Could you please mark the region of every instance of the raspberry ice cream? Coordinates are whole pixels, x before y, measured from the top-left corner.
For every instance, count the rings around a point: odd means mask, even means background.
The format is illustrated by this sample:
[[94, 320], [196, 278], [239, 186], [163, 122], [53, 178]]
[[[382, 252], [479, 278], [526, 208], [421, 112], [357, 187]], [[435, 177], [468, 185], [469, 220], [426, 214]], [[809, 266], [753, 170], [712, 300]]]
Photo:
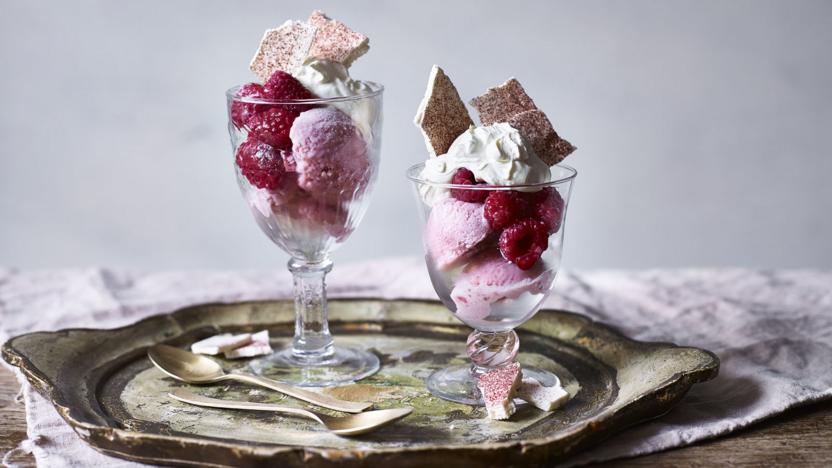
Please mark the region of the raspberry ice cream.
[[264, 34], [250, 67], [261, 81], [238, 86], [229, 91], [229, 117], [240, 186], [258, 223], [271, 239], [298, 256], [309, 256], [314, 250], [339, 244], [351, 233], [363, 214], [366, 204], [359, 203], [366, 197], [377, 162], [380, 140], [381, 85], [349, 77], [349, 66], [369, 49], [367, 37], [315, 10], [306, 21], [288, 21]]
[[365, 185], [369, 176], [370, 163], [367, 156], [366, 143], [360, 131], [354, 126], [351, 118], [337, 109], [326, 107], [308, 110], [300, 114], [295, 120], [289, 133], [292, 143], [292, 150], [297, 172], [299, 176], [298, 183], [301, 188], [309, 192], [312, 196], [331, 201], [347, 200]]
[[[549, 245], [549, 238], [560, 230], [564, 213], [564, 202], [556, 188], [546, 185], [552, 182], [552, 166], [576, 149], [569, 142], [559, 137], [544, 113], [538, 109], [517, 80], [511, 79], [472, 100], [472, 104], [479, 112], [482, 125], [474, 126], [466, 108], [452, 82], [439, 67], [434, 66], [429, 77], [428, 88], [417, 112], [415, 123], [421, 128], [430, 156], [415, 177], [420, 199], [430, 210], [425, 236], [428, 253], [438, 270], [447, 270], [464, 257], [474, 263], [482, 256], [498, 251], [506, 261], [522, 270], [531, 270], [538, 266]], [[493, 235], [487, 240], [482, 221], [483, 216]], [[482, 213], [482, 216], [459, 216], [463, 213]], [[475, 249], [481, 253], [469, 255]]]
[[490, 229], [483, 215], [483, 205], [465, 202], [450, 198], [439, 202], [432, 210], [426, 225], [424, 238], [427, 251], [435, 263], [438, 269], [444, 270], [449, 268], [471, 251], [489, 235]]
[[414, 121], [425, 137], [429, 158], [423, 165], [415, 167], [412, 176], [427, 218], [423, 237], [432, 280], [444, 302], [454, 309], [459, 318], [479, 330], [497, 331], [512, 328], [525, 320], [539, 308], [551, 289], [559, 263], [562, 226], [566, 203], [559, 190], [569, 184], [558, 184], [556, 164], [575, 149], [569, 142], [559, 137], [544, 113], [540, 111], [516, 79], [510, 79], [470, 101], [479, 113], [480, 125], [475, 124], [451, 80], [439, 67], [433, 66], [426, 91]]
[[465, 321], [481, 320], [490, 314], [492, 305], [499, 301], [506, 299], [516, 299], [524, 294], [542, 294], [548, 291], [554, 278], [554, 272], [539, 267], [529, 270], [523, 270], [505, 259], [497, 253], [478, 255], [476, 259], [467, 264], [460, 274], [451, 293], [451, 297], [456, 305], [456, 313], [459, 318]]
[[[429, 275], [436, 293], [456, 317], [474, 330], [467, 339], [466, 352], [474, 366], [453, 366], [433, 372], [427, 379], [428, 389], [436, 396], [462, 404], [485, 404], [489, 419], [509, 419], [515, 411], [513, 400], [522, 375], [517, 356], [519, 341], [514, 329], [528, 320], [541, 308], [551, 291], [560, 263], [566, 207], [575, 171], [558, 163], [576, 148], [558, 136], [546, 115], [538, 108], [517, 80], [511, 79], [470, 101], [479, 113], [480, 126], [475, 124], [451, 80], [440, 68], [434, 65], [428, 80], [428, 88], [414, 118], [428, 148], [428, 160], [407, 170], [408, 178], [414, 182], [425, 225], [423, 236]], [[526, 388], [529, 398], [541, 408], [552, 409], [564, 398], [552, 388], [539, 386]], [[557, 379], [547, 370], [530, 367], [522, 369], [541, 383]]]
[[240, 359], [269, 354], [248, 364], [254, 372], [300, 386], [326, 387], [354, 382], [379, 371], [379, 357], [362, 346], [345, 347], [334, 343], [327, 323], [326, 278], [332, 267], [331, 254], [344, 244], [366, 213], [380, 160], [383, 85], [350, 77], [348, 67], [369, 50], [369, 38], [319, 11], [314, 11], [305, 21], [290, 20], [264, 33], [249, 67], [258, 81], [235, 86], [227, 91], [228, 129], [235, 160], [236, 180], [257, 225], [269, 239], [291, 257], [288, 267], [294, 278], [295, 313], [296, 319], [295, 335], [289, 346], [273, 353], [266, 334], [251, 337], [255, 342], [226, 354], [229, 359]]

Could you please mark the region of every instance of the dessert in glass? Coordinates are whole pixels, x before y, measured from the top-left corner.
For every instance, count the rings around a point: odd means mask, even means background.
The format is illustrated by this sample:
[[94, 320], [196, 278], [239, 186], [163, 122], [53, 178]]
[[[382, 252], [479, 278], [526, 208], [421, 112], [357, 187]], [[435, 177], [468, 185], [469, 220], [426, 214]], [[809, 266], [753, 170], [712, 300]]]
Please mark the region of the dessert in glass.
[[235, 172], [242, 193], [259, 227], [276, 244], [292, 257], [287, 266], [293, 275], [296, 317], [294, 337], [290, 346], [249, 364], [256, 372], [284, 382], [306, 386], [327, 386], [351, 382], [371, 375], [379, 369], [379, 358], [367, 350], [336, 346], [328, 326], [325, 276], [332, 269], [331, 253], [346, 241], [365, 214], [378, 170], [381, 139], [383, 86], [372, 82], [355, 80], [349, 76], [348, 66], [368, 49], [366, 37], [317, 11], [306, 22], [288, 21], [279, 27], [266, 32], [250, 68], [262, 81], [232, 88], [226, 92]]
[[560, 265], [567, 208], [576, 170], [559, 162], [576, 148], [557, 135], [548, 119], [534, 104], [517, 81], [513, 79], [473, 100], [472, 104], [479, 112], [482, 125], [475, 126], [453, 85], [440, 68], [433, 66], [426, 95], [416, 116], [416, 123], [423, 131], [430, 155], [427, 161], [411, 167], [406, 174], [413, 184], [424, 224], [423, 241], [426, 262], [431, 281], [439, 298], [457, 318], [475, 330], [468, 337], [466, 350], [472, 364], [438, 370], [427, 378], [427, 388], [436, 396], [460, 403], [487, 406], [490, 417], [505, 420], [514, 410], [512, 399], [521, 381], [547, 388], [558, 384], [558, 378], [550, 372], [515, 364], [519, 341], [514, 329], [530, 319], [540, 308], [550, 294]]

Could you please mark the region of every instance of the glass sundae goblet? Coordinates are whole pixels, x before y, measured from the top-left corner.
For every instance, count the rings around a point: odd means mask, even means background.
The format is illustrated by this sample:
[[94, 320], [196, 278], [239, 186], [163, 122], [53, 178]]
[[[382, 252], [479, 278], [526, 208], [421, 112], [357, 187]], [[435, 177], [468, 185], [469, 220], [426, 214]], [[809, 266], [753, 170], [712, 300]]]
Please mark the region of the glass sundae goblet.
[[[414, 185], [421, 216], [424, 222], [423, 240], [430, 279], [439, 298], [456, 317], [474, 330], [467, 339], [466, 350], [472, 364], [435, 370], [427, 379], [427, 387], [432, 394], [447, 400], [470, 405], [482, 405], [483, 401], [477, 386], [477, 378], [488, 371], [514, 362], [519, 348], [519, 339], [514, 329], [533, 317], [550, 294], [560, 265], [566, 211], [573, 181], [577, 173], [573, 168], [563, 165], [551, 166], [549, 182], [530, 185], [497, 186], [479, 185], [460, 185], [433, 183], [420, 177], [424, 167], [424, 163], [409, 168], [407, 175]], [[557, 376], [547, 370], [522, 365], [523, 376], [534, 378], [547, 386], [557, 383]]]
[[248, 97], [237, 87], [227, 90], [230, 135], [238, 184], [259, 227], [274, 243], [292, 256], [287, 266], [293, 275], [296, 318], [294, 337], [290, 346], [267, 357], [252, 361], [251, 366], [256, 372], [284, 382], [306, 386], [328, 386], [351, 382], [371, 375], [379, 369], [379, 358], [367, 350], [336, 346], [328, 326], [325, 276], [334, 265], [328, 255], [345, 242], [365, 214], [378, 171], [381, 140], [383, 86], [366, 81], [370, 91], [357, 96], [292, 100], [276, 100]]

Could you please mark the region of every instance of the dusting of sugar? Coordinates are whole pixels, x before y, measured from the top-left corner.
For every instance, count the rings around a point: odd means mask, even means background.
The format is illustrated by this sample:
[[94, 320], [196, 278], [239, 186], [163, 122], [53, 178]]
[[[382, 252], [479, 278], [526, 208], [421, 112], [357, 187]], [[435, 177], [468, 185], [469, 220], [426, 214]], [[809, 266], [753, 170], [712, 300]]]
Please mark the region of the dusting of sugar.
[[533, 101], [527, 94], [524, 89], [516, 79], [511, 78], [499, 86], [490, 88], [483, 94], [472, 99], [471, 103], [478, 111], [482, 125], [487, 126], [495, 123], [506, 122], [515, 115], [525, 111], [538, 109]]
[[508, 365], [491, 370], [478, 378], [478, 387], [482, 393], [486, 406], [490, 403], [496, 403], [511, 399], [514, 392], [520, 380], [521, 374], [520, 364], [515, 362]]
[[291, 72], [303, 63], [308, 53], [316, 34], [315, 26], [303, 22], [289, 20], [279, 27], [265, 32], [258, 49], [250, 64], [250, 69], [264, 82], [277, 70]]
[[496, 87], [490, 88], [483, 94], [472, 99], [471, 103], [478, 111], [482, 125], [491, 125], [497, 123], [507, 123], [513, 128], [519, 131], [538, 157], [551, 166], [557, 164], [576, 149], [572, 144], [558, 136], [551, 123], [544, 113], [538, 109], [517, 79], [511, 78], [501, 85]]
[[473, 124], [466, 108], [455, 87], [449, 78], [440, 67], [434, 65], [431, 71], [427, 89], [416, 115], [415, 122], [422, 132], [429, 152], [433, 155], [445, 154], [455, 139]]
[[508, 123], [522, 134], [537, 155], [547, 164], [551, 166], [556, 164], [574, 151], [575, 147], [566, 140], [559, 137], [546, 115], [541, 110], [528, 110], [515, 115], [508, 119]]
[[327, 59], [341, 63], [346, 67], [350, 67], [351, 63], [369, 50], [369, 40], [366, 36], [351, 29], [342, 22], [328, 18], [323, 12], [316, 10], [311, 15], [307, 22], [317, 30], [308, 52], [308, 57]]

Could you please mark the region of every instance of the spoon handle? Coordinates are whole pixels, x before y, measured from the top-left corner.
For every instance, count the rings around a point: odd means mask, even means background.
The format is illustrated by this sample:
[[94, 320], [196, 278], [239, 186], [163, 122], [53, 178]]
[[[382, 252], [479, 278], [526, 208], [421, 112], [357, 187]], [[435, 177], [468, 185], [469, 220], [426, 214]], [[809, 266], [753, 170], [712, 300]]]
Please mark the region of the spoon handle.
[[301, 400], [326, 408], [338, 411], [350, 413], [359, 413], [373, 405], [367, 402], [356, 402], [346, 401], [334, 398], [327, 395], [317, 393], [259, 376], [247, 374], [235, 374], [226, 374], [227, 378], [268, 388]]
[[202, 396], [180, 388], [176, 389], [169, 393], [170, 397], [180, 401], [198, 406], [228, 409], [236, 409], [260, 411], [265, 411], [289, 414], [305, 417], [316, 421], [322, 423], [318, 415], [310, 411], [298, 408], [284, 407], [273, 404], [228, 400], [224, 400]]

